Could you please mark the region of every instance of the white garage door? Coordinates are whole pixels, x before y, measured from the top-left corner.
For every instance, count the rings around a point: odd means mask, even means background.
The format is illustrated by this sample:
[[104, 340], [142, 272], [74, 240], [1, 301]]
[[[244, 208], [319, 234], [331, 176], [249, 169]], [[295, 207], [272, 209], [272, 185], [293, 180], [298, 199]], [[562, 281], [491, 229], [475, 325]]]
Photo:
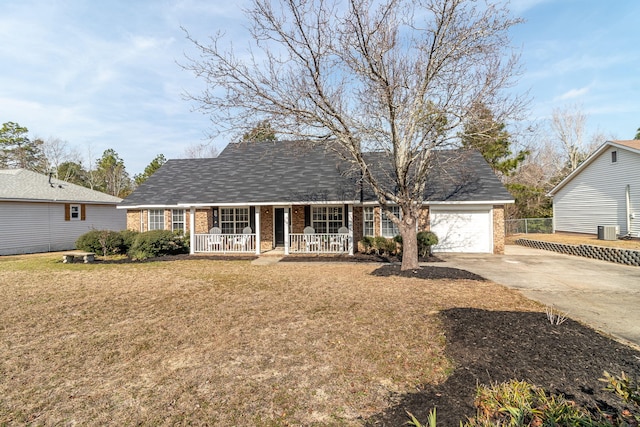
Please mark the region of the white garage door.
[[434, 252], [455, 252], [478, 253], [493, 253], [491, 210], [431, 210], [430, 214], [431, 222], [431, 230], [435, 233], [439, 240], [439, 244], [432, 248]]

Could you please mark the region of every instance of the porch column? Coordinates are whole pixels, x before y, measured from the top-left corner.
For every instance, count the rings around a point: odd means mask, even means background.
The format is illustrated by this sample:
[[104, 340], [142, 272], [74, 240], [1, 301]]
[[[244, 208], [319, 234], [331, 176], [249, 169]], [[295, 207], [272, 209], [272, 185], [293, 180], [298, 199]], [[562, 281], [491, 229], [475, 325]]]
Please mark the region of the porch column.
[[353, 205], [349, 204], [351, 205], [348, 205], [348, 218], [349, 240], [349, 255], [353, 256], [354, 254], [354, 245], [353, 238], [354, 240], [353, 225], [354, 227], [353, 220]]
[[261, 232], [260, 227], [260, 206], [256, 206], [255, 211], [255, 228], [256, 240], [255, 238], [256, 246], [255, 253], [256, 255], [260, 255], [260, 248], [261, 244], [260, 235]]
[[189, 227], [190, 243], [190, 254], [194, 255], [195, 251], [195, 246], [196, 242], [195, 237], [195, 207], [191, 206], [193, 207], [190, 207], [189, 215], [190, 221]]
[[[285, 255], [289, 255], [289, 208], [285, 208], [284, 211], [284, 253]], [[275, 212], [274, 210], [274, 214], [275, 216]]]

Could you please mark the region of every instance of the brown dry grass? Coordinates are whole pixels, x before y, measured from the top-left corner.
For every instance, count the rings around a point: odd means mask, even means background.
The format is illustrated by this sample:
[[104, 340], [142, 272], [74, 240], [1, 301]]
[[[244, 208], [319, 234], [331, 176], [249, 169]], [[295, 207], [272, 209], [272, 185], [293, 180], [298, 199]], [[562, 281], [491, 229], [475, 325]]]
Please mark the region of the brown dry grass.
[[598, 240], [596, 235], [560, 233], [554, 234], [519, 234], [507, 236], [506, 241], [509, 244], [514, 244], [515, 241], [520, 238], [565, 244], [576, 245], [584, 244], [587, 245], [613, 247], [625, 249], [640, 250], [640, 239], [606, 241], [608, 240]]
[[376, 277], [368, 274], [379, 266], [368, 264], [281, 263], [269, 266], [255, 266], [246, 261], [215, 261], [199, 259], [132, 264], [61, 264], [57, 255], [27, 257], [0, 257], [0, 425], [135, 425], [353, 425], [388, 406], [390, 394], [411, 391], [423, 384], [442, 382], [453, 367], [443, 354], [445, 342], [436, 311], [453, 307], [474, 307], [497, 310], [537, 310], [533, 303], [491, 282], [433, 280]]

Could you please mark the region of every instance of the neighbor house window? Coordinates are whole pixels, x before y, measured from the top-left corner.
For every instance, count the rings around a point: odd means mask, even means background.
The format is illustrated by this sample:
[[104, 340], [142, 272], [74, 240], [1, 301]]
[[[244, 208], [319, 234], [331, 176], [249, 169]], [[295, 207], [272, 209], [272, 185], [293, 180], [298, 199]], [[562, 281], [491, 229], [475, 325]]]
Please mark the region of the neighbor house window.
[[343, 211], [343, 206], [335, 207], [318, 207], [314, 206], [312, 209], [312, 226], [315, 230], [316, 233], [338, 233], [339, 228], [343, 226], [344, 222]]
[[181, 230], [184, 234], [185, 228], [185, 210], [178, 210], [174, 209], [173, 211], [172, 209], [172, 230], [174, 231]]
[[363, 207], [363, 236], [374, 236], [374, 207]]
[[[397, 225], [393, 223], [391, 219], [388, 218], [383, 209], [381, 209], [381, 235], [384, 237], [390, 238], [395, 236], [399, 234], [399, 231]], [[392, 212], [396, 217], [401, 218], [399, 206], [388, 206], [388, 210]]]
[[80, 220], [81, 218], [81, 206], [79, 205], [70, 205], [70, 211], [69, 215], [71, 220]]
[[611, 161], [612, 163], [616, 163], [617, 161], [617, 151], [612, 151], [611, 154]]
[[249, 208], [220, 208], [220, 224], [223, 234], [241, 234], [244, 228], [249, 227]]
[[160, 209], [150, 209], [149, 212], [148, 230], [164, 230], [164, 210]]

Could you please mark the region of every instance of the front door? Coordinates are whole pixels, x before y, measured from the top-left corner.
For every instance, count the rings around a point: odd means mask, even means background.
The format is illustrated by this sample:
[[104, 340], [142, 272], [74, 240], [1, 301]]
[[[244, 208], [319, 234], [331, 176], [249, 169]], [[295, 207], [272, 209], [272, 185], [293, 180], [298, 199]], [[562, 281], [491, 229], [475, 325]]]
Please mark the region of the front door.
[[285, 228], [284, 227], [284, 208], [274, 208], [275, 219], [274, 217], [275, 223], [274, 225], [275, 229], [275, 240], [276, 246], [284, 246], [285, 233], [284, 232]]

